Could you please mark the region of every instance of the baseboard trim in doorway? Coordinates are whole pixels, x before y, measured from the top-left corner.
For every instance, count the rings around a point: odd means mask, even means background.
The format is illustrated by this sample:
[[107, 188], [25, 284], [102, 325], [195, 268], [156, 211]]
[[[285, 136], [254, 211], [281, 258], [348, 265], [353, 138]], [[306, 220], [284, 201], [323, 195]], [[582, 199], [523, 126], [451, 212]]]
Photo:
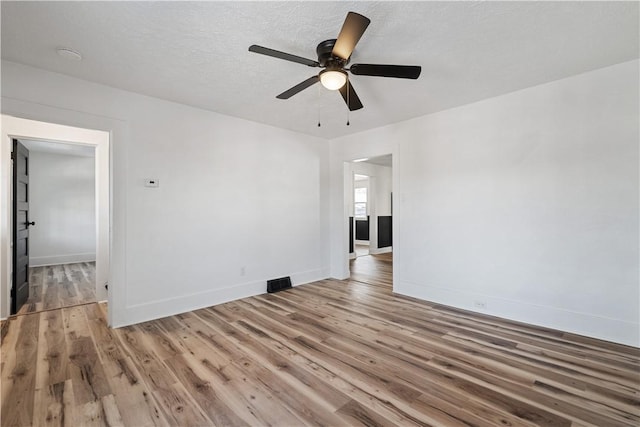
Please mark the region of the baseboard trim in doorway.
[[96, 262], [96, 252], [92, 253], [86, 253], [76, 254], [60, 255], [37, 257], [29, 257], [29, 267], [39, 267], [55, 265], [69, 264], [87, 262]]
[[392, 251], [392, 247], [386, 247], [382, 248], [378, 248], [374, 249], [370, 248], [369, 250], [369, 254], [374, 255], [393, 252]]

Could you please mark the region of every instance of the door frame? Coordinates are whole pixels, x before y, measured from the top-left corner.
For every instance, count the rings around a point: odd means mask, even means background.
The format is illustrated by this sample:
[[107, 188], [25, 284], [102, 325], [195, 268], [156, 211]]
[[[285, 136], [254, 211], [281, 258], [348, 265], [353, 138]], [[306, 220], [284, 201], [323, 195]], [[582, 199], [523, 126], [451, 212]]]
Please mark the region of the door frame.
[[[88, 145], [95, 147], [96, 189], [96, 301], [103, 301], [111, 299], [105, 288], [110, 276], [110, 172], [110, 133], [105, 131], [81, 128], [37, 121], [2, 115], [2, 130], [0, 136], [0, 150], [2, 161], [2, 185], [0, 189], [0, 228], [2, 232], [0, 247], [0, 317], [5, 318], [10, 314], [12, 263], [12, 215], [11, 211], [12, 201], [12, 168], [10, 157], [12, 139], [27, 139], [60, 142], [69, 144]], [[5, 156], [9, 157], [8, 164]]]
[[[331, 277], [341, 280], [350, 278], [349, 229], [350, 204], [353, 205], [353, 165], [355, 160], [365, 158], [371, 158], [388, 155], [392, 155], [392, 194], [400, 195], [399, 174], [399, 155], [397, 145], [392, 143], [387, 147], [377, 147], [378, 149], [372, 150], [366, 146], [367, 141], [363, 138], [363, 142], [347, 148], [341, 147], [345, 152], [337, 152], [331, 160], [332, 170], [338, 180], [332, 182], [332, 188], [335, 206], [341, 207], [341, 213], [338, 217], [338, 211], [332, 211], [333, 218], [340, 219], [332, 229], [332, 238], [334, 232], [336, 240], [332, 242], [331, 251], [337, 255], [331, 257]], [[400, 219], [401, 209], [397, 196], [392, 199], [392, 210], [394, 218], [392, 225], [392, 233], [394, 241], [393, 250], [393, 265], [400, 265], [401, 254], [400, 233]], [[393, 268], [393, 287], [398, 281], [398, 269]], [[336, 195], [339, 199], [335, 199]]]

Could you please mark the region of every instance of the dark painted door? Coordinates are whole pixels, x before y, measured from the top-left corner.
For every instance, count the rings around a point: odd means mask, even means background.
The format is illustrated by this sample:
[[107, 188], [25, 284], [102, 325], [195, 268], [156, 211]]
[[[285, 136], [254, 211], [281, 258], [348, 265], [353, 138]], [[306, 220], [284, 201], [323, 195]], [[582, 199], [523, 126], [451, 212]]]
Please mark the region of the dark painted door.
[[368, 241], [369, 239], [369, 215], [366, 220], [362, 220], [356, 219], [355, 224], [355, 240]]
[[20, 142], [14, 139], [12, 156], [13, 162], [13, 250], [12, 258], [13, 262], [12, 296], [11, 313], [15, 314], [26, 301], [29, 295], [29, 284], [28, 280], [29, 270], [29, 226], [36, 224], [29, 221], [29, 152]]

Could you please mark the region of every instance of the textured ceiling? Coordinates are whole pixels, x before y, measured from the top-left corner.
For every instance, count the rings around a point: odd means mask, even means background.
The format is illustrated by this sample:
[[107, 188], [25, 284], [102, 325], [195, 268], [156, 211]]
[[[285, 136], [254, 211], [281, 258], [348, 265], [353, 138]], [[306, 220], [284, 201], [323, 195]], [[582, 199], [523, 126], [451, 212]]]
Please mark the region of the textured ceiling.
[[[389, 124], [636, 58], [639, 56], [638, 2], [15, 2], [1, 1], [2, 58], [131, 91], [326, 138], [330, 138]], [[315, 47], [320, 41], [337, 36], [347, 11], [355, 11], [371, 18], [371, 23], [352, 56], [352, 62], [422, 65], [422, 75], [418, 81], [360, 76], [351, 77], [365, 108], [350, 114], [351, 126], [346, 126], [347, 110], [340, 95], [314, 86], [287, 100], [276, 100], [275, 95], [317, 73], [317, 69], [248, 52], [248, 47], [253, 43], [316, 60]], [[56, 54], [56, 46], [78, 49], [85, 58], [80, 62], [67, 61]], [[320, 116], [322, 127], [316, 127]]]

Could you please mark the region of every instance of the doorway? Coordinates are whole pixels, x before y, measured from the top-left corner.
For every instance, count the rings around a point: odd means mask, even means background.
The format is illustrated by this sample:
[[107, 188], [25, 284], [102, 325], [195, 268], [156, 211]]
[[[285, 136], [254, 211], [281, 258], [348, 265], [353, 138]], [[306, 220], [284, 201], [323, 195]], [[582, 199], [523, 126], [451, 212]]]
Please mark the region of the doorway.
[[355, 241], [354, 249], [355, 253], [355, 257], [368, 256], [370, 253], [370, 219], [369, 210], [371, 206], [369, 202], [369, 196], [370, 178], [366, 175], [355, 173], [353, 175], [353, 209]]
[[[2, 240], [0, 245], [1, 279], [1, 317], [81, 304], [108, 299], [107, 286], [110, 267], [109, 245], [110, 239], [109, 142], [110, 136], [108, 132], [35, 121], [2, 115], [2, 166], [13, 172], [13, 163], [7, 154], [12, 152], [14, 140], [21, 143], [28, 152], [27, 174], [36, 180], [27, 184], [27, 196], [35, 196], [36, 204], [30, 204], [26, 218], [13, 216], [13, 174], [3, 175], [0, 188]], [[29, 227], [22, 258], [27, 257], [30, 296], [20, 308], [15, 300], [13, 228], [20, 223]], [[80, 242], [71, 235], [85, 235], [85, 240]], [[65, 195], [55, 191], [61, 190], [73, 190]], [[59, 223], [60, 218], [65, 218], [66, 223]], [[73, 174], [79, 179], [71, 181]], [[43, 200], [42, 194], [45, 198], [62, 200]], [[58, 183], [57, 190], [51, 184]]]
[[[23, 207], [22, 215], [13, 217], [14, 243], [14, 288], [11, 314], [26, 314], [53, 309], [96, 302], [96, 212], [95, 146], [21, 138], [14, 140], [14, 157], [22, 160], [14, 162], [14, 209], [19, 206]], [[16, 237], [25, 236], [26, 244], [16, 244]], [[25, 193], [16, 197], [16, 191]], [[22, 177], [23, 183], [15, 177]], [[25, 280], [29, 286], [24, 289]]]
[[351, 279], [367, 283], [381, 283], [379, 279], [381, 275], [385, 277], [384, 283], [392, 284], [392, 202], [393, 198], [392, 193], [393, 184], [392, 179], [392, 154], [363, 159], [348, 163], [347, 171], [352, 178], [348, 186], [345, 190], [345, 202], [348, 207], [349, 219], [349, 269]]

